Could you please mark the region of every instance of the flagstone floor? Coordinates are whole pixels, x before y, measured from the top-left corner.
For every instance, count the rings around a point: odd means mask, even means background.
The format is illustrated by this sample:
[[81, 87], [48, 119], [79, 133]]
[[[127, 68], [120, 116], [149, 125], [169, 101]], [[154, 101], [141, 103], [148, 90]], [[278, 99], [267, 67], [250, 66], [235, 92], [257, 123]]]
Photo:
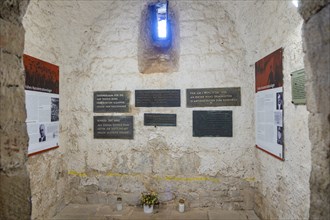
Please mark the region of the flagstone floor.
[[178, 210], [172, 205], [162, 206], [158, 208], [155, 208], [153, 214], [145, 214], [142, 207], [124, 207], [122, 211], [116, 211], [113, 206], [100, 204], [96, 205], [69, 204], [59, 213], [52, 220], [120, 220], [187, 220], [254, 220], [260, 220], [255, 214], [253, 210], [241, 211], [231, 211], [221, 210], [214, 208], [191, 208], [187, 210], [183, 213], [178, 212]]

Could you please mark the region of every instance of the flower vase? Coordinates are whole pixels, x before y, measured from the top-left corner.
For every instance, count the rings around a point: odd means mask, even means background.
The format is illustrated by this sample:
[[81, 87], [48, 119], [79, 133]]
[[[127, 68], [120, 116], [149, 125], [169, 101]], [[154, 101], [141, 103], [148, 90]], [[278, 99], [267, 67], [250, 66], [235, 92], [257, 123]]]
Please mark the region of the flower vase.
[[147, 214], [153, 213], [153, 205], [149, 206], [150, 205], [143, 205], [144, 209], [144, 213], [149, 213]]

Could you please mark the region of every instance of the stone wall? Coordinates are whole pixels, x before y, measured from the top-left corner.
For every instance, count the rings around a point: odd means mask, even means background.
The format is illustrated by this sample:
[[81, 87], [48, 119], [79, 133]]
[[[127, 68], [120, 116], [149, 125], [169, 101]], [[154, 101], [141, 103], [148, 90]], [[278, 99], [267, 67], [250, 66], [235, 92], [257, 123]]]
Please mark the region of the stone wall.
[[21, 22], [29, 1], [11, 1], [5, 0], [0, 2], [0, 78], [0, 134], [0, 214], [0, 219], [29, 219], [31, 206], [30, 201], [30, 187], [29, 176], [26, 168], [28, 137], [25, 122], [26, 117], [24, 88], [25, 80], [22, 65], [22, 56], [24, 45], [24, 29]]
[[66, 99], [69, 95], [64, 92], [66, 87], [70, 86], [70, 82], [66, 81], [65, 75], [76, 69], [82, 62], [79, 56], [79, 50], [84, 41], [84, 34], [88, 31], [85, 26], [88, 22], [92, 22], [98, 15], [97, 11], [103, 11], [103, 4], [95, 4], [89, 1], [78, 2], [68, 1], [31, 1], [23, 21], [24, 26], [26, 30], [24, 53], [57, 65], [60, 67], [60, 133], [59, 148], [39, 154], [30, 157], [28, 161], [28, 170], [30, 171], [32, 202], [32, 219], [49, 219], [60, 209], [71, 201], [71, 192], [68, 179], [67, 160], [71, 159], [66, 157], [66, 142], [62, 138], [67, 131], [62, 127], [66, 128], [69, 124], [65, 123], [64, 115], [68, 114], [72, 115], [72, 112], [68, 112], [62, 107], [68, 105]]
[[310, 141], [308, 137], [308, 112], [305, 105], [293, 105], [291, 102], [291, 79], [290, 72], [304, 68], [301, 32], [302, 20], [296, 9], [290, 1], [253, 1], [255, 2], [238, 3], [244, 10], [237, 10], [238, 28], [239, 32], [242, 36], [247, 53], [246, 57], [248, 66], [245, 71], [252, 77], [254, 77], [255, 68], [254, 67], [255, 62], [276, 50], [283, 47], [284, 101], [284, 131], [285, 161], [281, 161], [257, 149], [255, 154], [257, 181], [256, 186], [257, 188], [255, 196], [255, 212], [263, 219], [307, 219], [309, 215], [308, 211], [309, 207], [309, 179], [311, 167], [311, 157], [310, 153], [311, 147]]
[[303, 34], [305, 54], [305, 61], [307, 80], [306, 87], [307, 95], [307, 106], [309, 113], [309, 136], [312, 143], [312, 170], [310, 180], [311, 199], [310, 216], [311, 219], [329, 219], [330, 217], [330, 138], [330, 51], [330, 0], [324, 0], [322, 1], [303, 1], [299, 9], [300, 13], [305, 21], [303, 27]]
[[[190, 206], [214, 206], [225, 209], [254, 209], [263, 218], [278, 218], [295, 219], [308, 218], [309, 200], [310, 148], [308, 133], [308, 113], [305, 106], [295, 106], [291, 104], [291, 72], [304, 67], [301, 40], [301, 27], [302, 21], [293, 5], [287, 1], [259, 1], [237, 2], [215, 1], [171, 1], [171, 6], [175, 11], [180, 37], [178, 41], [180, 45], [178, 65], [166, 73], [140, 74], [138, 62], [138, 41], [141, 13], [146, 7], [146, 1], [93, 1], [33, 1], [26, 18], [26, 53], [60, 66], [60, 146], [58, 150], [34, 157], [28, 161], [31, 172], [34, 218], [49, 216], [59, 207], [59, 202], [98, 203], [114, 203], [117, 196], [122, 196], [125, 204], [136, 205], [141, 191], [154, 190], [160, 193], [161, 202], [170, 202], [182, 197], [186, 198]], [[280, 161], [255, 148], [254, 103], [254, 63], [280, 47], [284, 47], [284, 96], [285, 162]], [[233, 110], [233, 138], [192, 138], [192, 110]], [[201, 108], [192, 109], [185, 106], [185, 88], [242, 87], [242, 106], [236, 107]], [[94, 115], [134, 115], [134, 140], [93, 140], [93, 119]], [[181, 108], [134, 108], [134, 93], [135, 89], [181, 89]], [[93, 112], [93, 91], [131, 90], [131, 113], [99, 114]], [[178, 118], [176, 127], [143, 127], [143, 113], [174, 113]]]
[[[245, 78], [245, 66], [242, 42], [234, 26], [234, 22], [220, 2], [173, 2], [171, 7], [176, 10], [176, 19], [180, 32], [180, 55], [178, 71], [165, 73], [140, 74], [137, 59], [140, 16], [146, 6], [146, 2], [134, 1], [129, 4], [115, 1], [108, 4], [104, 13], [99, 16], [90, 28], [87, 38], [80, 50], [81, 68], [64, 76], [69, 83], [63, 92], [68, 98], [68, 105], [64, 105], [65, 111], [72, 113], [65, 116], [64, 128], [68, 131], [63, 134], [67, 149], [69, 172], [72, 185], [75, 192], [74, 202], [85, 203], [113, 203], [118, 195], [122, 196], [125, 203], [132, 205], [138, 204], [140, 193], [149, 190], [154, 190], [160, 193], [161, 202], [169, 202], [184, 196], [190, 206], [215, 206], [227, 209], [252, 209], [254, 171], [253, 156], [254, 149], [253, 128], [251, 101], [253, 97], [253, 78]], [[242, 107], [198, 108], [206, 110], [233, 110], [233, 120], [234, 138], [192, 138], [192, 111], [197, 109], [190, 109], [185, 107], [185, 88], [208, 88], [211, 87], [242, 87]], [[101, 140], [93, 139], [93, 115], [121, 115], [119, 114], [93, 114], [93, 91], [131, 90], [131, 112], [124, 115], [134, 115], [134, 140]], [[135, 89], [181, 89], [181, 108], [134, 108], [134, 93]], [[143, 127], [143, 113], [170, 113], [177, 114], [177, 127]]]

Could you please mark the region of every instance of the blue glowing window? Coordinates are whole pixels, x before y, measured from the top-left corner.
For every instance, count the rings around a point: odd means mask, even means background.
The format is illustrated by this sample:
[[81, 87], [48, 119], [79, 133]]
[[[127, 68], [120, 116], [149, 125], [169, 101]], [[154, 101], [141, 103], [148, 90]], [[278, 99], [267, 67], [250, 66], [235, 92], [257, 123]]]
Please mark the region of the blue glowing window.
[[149, 5], [149, 11], [151, 19], [151, 30], [153, 42], [154, 45], [158, 47], [164, 47], [162, 48], [169, 47], [171, 44], [171, 39], [170, 26], [168, 14], [168, 1], [163, 2], [155, 3]]
[[167, 36], [167, 4], [160, 4], [160, 7], [157, 8], [157, 32], [158, 38], [166, 38]]

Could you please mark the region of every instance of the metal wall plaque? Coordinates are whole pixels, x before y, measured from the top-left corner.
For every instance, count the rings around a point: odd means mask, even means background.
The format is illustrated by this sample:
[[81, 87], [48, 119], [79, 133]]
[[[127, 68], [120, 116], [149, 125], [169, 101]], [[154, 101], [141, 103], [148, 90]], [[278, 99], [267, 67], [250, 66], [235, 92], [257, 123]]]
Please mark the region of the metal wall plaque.
[[296, 71], [291, 74], [291, 78], [292, 94], [292, 103], [295, 104], [306, 104], [305, 84], [305, 73], [304, 69], [302, 69], [297, 71]]
[[233, 132], [232, 111], [193, 111], [193, 137], [233, 137]]
[[102, 113], [109, 112], [129, 112], [129, 109], [130, 91], [96, 91], [98, 92], [94, 92], [94, 112], [98, 112]]
[[176, 126], [176, 114], [159, 114], [145, 113], [144, 116], [144, 125], [147, 126]]
[[94, 116], [94, 138], [97, 139], [133, 139], [133, 116]]
[[180, 95], [180, 90], [136, 90], [135, 93], [135, 106], [138, 107], [180, 107], [181, 102]]
[[240, 87], [230, 87], [228, 88], [211, 88], [191, 89], [187, 89], [186, 91], [186, 95], [187, 107], [204, 107], [227, 106], [240, 106], [241, 104], [241, 92]]

